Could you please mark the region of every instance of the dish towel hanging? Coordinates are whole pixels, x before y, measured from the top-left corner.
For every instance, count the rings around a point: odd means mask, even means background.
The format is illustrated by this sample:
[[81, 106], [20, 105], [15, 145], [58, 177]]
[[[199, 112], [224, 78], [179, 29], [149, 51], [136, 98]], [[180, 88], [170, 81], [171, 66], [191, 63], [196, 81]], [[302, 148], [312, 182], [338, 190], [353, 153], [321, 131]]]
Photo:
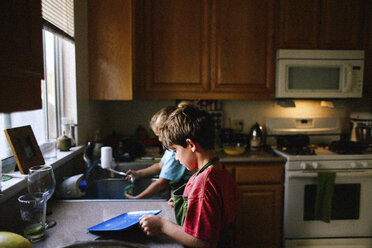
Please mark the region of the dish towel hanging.
[[317, 180], [318, 178], [317, 187], [317, 192], [315, 202], [314, 220], [321, 220], [327, 223], [330, 223], [331, 217], [332, 203], [332, 199], [334, 191], [334, 185], [336, 176], [336, 172], [319, 172], [318, 175]]

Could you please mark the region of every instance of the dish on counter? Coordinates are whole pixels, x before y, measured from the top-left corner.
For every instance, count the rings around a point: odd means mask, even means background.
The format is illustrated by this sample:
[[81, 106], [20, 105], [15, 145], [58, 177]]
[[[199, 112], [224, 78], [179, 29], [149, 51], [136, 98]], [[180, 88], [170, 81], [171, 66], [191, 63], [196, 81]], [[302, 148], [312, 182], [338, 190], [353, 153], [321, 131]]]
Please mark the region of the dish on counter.
[[133, 226], [139, 223], [140, 222], [140, 218], [144, 215], [155, 215], [159, 214], [162, 210], [146, 210], [144, 211], [137, 211], [127, 212], [118, 216], [114, 217], [110, 219], [88, 228], [88, 231], [92, 232], [96, 232], [105, 231], [103, 232], [112, 231], [122, 231], [128, 229]]
[[246, 145], [242, 143], [226, 143], [224, 144], [223, 145], [223, 149], [226, 154], [235, 156], [236, 155], [240, 155], [244, 153], [246, 149]]

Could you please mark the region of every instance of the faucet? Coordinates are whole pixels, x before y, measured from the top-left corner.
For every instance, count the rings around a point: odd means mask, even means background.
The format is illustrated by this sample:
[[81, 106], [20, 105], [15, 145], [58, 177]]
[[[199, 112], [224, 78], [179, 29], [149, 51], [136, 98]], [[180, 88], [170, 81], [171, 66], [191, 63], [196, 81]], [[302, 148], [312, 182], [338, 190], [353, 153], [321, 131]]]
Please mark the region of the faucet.
[[[86, 164], [85, 180], [88, 181], [88, 179], [92, 171], [95, 167], [101, 163], [101, 159], [98, 159], [92, 162], [94, 146], [94, 142], [88, 142], [88, 144], [84, 151], [84, 153], [83, 157]], [[128, 175], [124, 172], [118, 171], [111, 168], [103, 168], [106, 169], [106, 170], [119, 175], [126, 177]], [[129, 175], [130, 179], [130, 181], [133, 185], [135, 182], [135, 177], [131, 175]]]
[[85, 149], [84, 152], [83, 158], [86, 164], [85, 178], [87, 181], [90, 175], [90, 174], [95, 167], [100, 163], [100, 159], [98, 159], [94, 161], [91, 160], [93, 160], [93, 156], [94, 142], [88, 142], [88, 144]]

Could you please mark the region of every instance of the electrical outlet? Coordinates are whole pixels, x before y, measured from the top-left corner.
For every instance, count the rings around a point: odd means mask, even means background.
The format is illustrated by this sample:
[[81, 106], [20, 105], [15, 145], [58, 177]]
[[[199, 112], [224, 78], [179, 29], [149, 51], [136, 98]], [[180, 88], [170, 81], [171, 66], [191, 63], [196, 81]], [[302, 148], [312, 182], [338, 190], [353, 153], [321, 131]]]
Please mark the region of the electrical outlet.
[[240, 132], [242, 132], [244, 128], [244, 121], [242, 120], [233, 120], [232, 123], [232, 128], [237, 131]]

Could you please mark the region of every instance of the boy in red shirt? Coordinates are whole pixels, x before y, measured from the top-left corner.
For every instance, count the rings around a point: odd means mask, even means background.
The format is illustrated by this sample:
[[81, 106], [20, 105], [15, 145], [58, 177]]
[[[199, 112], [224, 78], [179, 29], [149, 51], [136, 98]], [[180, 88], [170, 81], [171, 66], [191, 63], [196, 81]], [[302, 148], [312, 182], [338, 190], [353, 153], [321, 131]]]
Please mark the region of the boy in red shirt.
[[225, 234], [229, 233], [236, 214], [239, 195], [234, 179], [229, 172], [221, 168], [221, 164], [218, 159], [214, 146], [214, 124], [213, 120], [206, 111], [204, 111], [193, 105], [186, 105], [186, 106], [176, 109], [169, 117], [164, 126], [161, 130], [160, 135], [164, 146], [174, 151], [177, 160], [189, 170], [199, 170], [189, 180], [183, 192], [183, 196], [174, 199], [174, 205], [177, 221], [180, 225], [174, 223], [158, 216], [143, 216], [140, 222], [140, 226], [147, 235], [153, 235], [164, 233], [186, 246], [197, 247], [225, 247], [229, 241]]

